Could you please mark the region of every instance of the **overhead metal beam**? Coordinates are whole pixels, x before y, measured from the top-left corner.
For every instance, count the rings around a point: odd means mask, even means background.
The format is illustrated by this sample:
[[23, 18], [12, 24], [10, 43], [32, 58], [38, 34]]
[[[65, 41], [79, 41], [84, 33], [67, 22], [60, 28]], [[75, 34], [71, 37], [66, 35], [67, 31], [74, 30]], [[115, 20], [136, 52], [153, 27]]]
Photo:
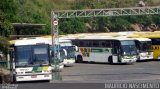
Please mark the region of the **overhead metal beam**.
[[59, 18], [68, 18], [83, 17], [95, 17], [110, 16], [118, 16], [133, 15], [140, 15], [155, 14], [160, 14], [160, 6], [155, 6], [157, 7], [141, 7], [125, 8], [116, 8], [102, 9], [98, 9], [82, 10], [68, 10], [54, 11], [54, 12], [57, 16]]

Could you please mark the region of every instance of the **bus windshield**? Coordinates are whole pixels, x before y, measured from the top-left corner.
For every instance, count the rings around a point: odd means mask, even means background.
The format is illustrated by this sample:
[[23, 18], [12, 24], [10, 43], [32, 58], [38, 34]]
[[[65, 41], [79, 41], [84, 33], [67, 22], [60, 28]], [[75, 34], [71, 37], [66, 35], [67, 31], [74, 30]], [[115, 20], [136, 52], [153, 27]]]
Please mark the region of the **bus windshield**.
[[150, 41], [142, 41], [141, 44], [141, 48], [140, 46], [141, 50], [141, 51], [145, 52], [152, 51], [151, 46], [152, 46], [152, 42]]
[[75, 54], [74, 56], [74, 46], [62, 46], [62, 49], [65, 49], [67, 52], [67, 56], [64, 57], [66, 58], [74, 58]]
[[61, 42], [60, 44], [63, 50], [64, 48], [67, 52], [67, 56], [64, 56], [64, 58], [73, 58], [75, 56], [74, 53], [74, 47], [71, 42]]
[[15, 59], [16, 65], [17, 67], [22, 66], [29, 66], [44, 65], [49, 65], [49, 54], [48, 49], [49, 49], [48, 47], [50, 46], [46, 45], [28, 45], [24, 46], [16, 46], [15, 49]]
[[35, 64], [48, 65], [49, 63], [49, 55], [47, 46], [37, 46], [33, 48], [33, 64]]
[[131, 40], [124, 40], [126, 41], [121, 41], [122, 55], [136, 55], [137, 53], [136, 49], [135, 42]]

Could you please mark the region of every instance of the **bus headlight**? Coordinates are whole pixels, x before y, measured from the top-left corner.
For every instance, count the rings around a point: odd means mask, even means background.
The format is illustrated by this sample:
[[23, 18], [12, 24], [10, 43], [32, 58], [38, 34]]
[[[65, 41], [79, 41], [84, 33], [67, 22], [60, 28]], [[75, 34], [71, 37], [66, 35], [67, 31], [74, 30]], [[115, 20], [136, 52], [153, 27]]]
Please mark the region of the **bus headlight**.
[[16, 72], [16, 74], [23, 74], [23, 72]]

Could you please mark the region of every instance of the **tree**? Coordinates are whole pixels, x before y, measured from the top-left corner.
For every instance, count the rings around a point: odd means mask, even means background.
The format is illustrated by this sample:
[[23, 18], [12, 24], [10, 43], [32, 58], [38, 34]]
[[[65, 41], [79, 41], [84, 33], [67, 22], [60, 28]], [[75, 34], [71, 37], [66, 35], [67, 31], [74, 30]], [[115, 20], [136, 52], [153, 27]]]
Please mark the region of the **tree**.
[[107, 26], [109, 22], [109, 21], [108, 17], [102, 17], [98, 18], [98, 31], [100, 32], [104, 32], [105, 31], [105, 27], [107, 27]]
[[114, 17], [116, 18], [111, 18], [111, 22], [110, 23], [112, 31], [124, 31], [129, 30], [131, 24], [126, 20], [122, 17]]
[[1, 37], [0, 35], [0, 52], [1, 50], [3, 54], [6, 55], [8, 54], [9, 43], [7, 39], [5, 37]]
[[8, 21], [12, 21], [11, 22], [16, 20], [15, 17], [16, 19], [16, 15], [15, 15], [17, 10], [17, 6], [15, 1], [17, 0], [1, 0], [0, 8], [1, 14], [3, 12], [5, 15], [5, 19], [10, 20]]
[[11, 24], [11, 22], [15, 21], [16, 19], [16, 14], [15, 16], [16, 12], [16, 7], [17, 9], [15, 2], [15, 0], [1, 0], [0, 9], [0, 35], [3, 36], [7, 37], [13, 32], [13, 28]]
[[82, 33], [87, 32], [87, 30], [85, 24], [83, 20], [78, 18], [74, 18], [72, 19], [64, 19], [61, 21], [59, 22], [61, 22], [60, 25], [59, 30], [60, 28], [60, 34], [69, 34], [78, 33]]
[[3, 36], [8, 37], [13, 31], [13, 27], [10, 22], [10, 21], [6, 19], [6, 14], [0, 11], [0, 35]]

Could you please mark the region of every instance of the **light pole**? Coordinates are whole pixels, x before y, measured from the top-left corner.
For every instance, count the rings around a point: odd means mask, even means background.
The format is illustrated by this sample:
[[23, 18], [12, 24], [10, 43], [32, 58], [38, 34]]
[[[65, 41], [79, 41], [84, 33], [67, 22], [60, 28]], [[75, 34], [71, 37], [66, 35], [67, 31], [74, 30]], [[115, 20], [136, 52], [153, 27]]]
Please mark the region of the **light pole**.
[[61, 78], [59, 69], [60, 59], [60, 53], [59, 49], [60, 51], [59, 44], [59, 38], [58, 23], [58, 18], [56, 14], [52, 11], [51, 14], [52, 21], [51, 19], [51, 21], [52, 25], [51, 23], [52, 29], [51, 33], [52, 32], [51, 36], [52, 34], [52, 45], [54, 48], [54, 57], [52, 57], [52, 64], [54, 67], [55, 68], [53, 74], [52, 72], [53, 76], [52, 74], [52, 80], [62, 80], [62, 76]]

